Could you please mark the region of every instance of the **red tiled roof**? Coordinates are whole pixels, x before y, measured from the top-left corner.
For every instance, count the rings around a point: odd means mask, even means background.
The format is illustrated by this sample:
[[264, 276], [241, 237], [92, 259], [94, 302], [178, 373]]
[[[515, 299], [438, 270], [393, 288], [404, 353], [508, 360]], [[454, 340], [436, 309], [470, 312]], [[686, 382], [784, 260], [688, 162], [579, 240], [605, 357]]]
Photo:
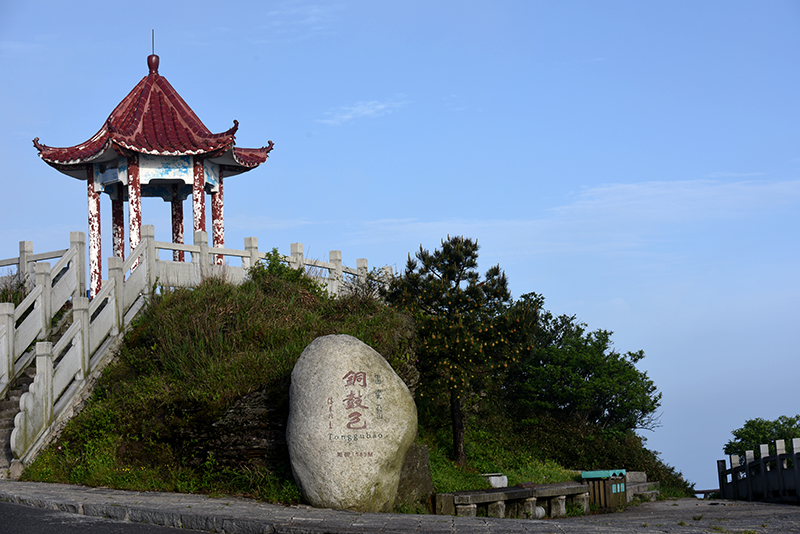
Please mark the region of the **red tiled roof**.
[[235, 162], [243, 167], [252, 168], [264, 162], [273, 146], [271, 140], [266, 147], [255, 149], [234, 148], [238, 121], [234, 121], [234, 126], [223, 133], [213, 134], [208, 129], [164, 77], [158, 74], [158, 56], [149, 56], [148, 61], [150, 71], [119, 104], [111, 113], [101, 129], [88, 141], [72, 147], [57, 148], [39, 144], [38, 137], [33, 140], [41, 158], [52, 165], [61, 167], [89, 163], [99, 158], [111, 147], [147, 154], [169, 156], [206, 154], [211, 153], [220, 154], [232, 149]]
[[243, 166], [252, 168], [257, 166], [266, 161], [268, 154], [272, 149], [274, 144], [270, 140], [268, 146], [257, 149], [241, 148], [234, 148], [233, 153], [234, 158], [237, 163]]

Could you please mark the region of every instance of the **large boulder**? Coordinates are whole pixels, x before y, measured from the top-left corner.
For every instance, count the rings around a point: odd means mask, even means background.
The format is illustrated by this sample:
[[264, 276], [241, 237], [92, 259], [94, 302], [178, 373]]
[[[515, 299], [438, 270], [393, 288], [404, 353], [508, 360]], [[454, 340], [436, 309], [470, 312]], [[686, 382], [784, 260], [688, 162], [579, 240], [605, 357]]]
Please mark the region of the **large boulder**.
[[416, 435], [417, 419], [416, 407], [407, 387], [381, 355], [358, 339], [347, 335], [331, 335], [317, 338], [302, 353], [292, 372], [290, 392], [290, 408], [286, 434], [294, 477], [306, 501], [313, 506], [368, 512], [391, 511], [396, 497], [401, 471], [406, 454]]

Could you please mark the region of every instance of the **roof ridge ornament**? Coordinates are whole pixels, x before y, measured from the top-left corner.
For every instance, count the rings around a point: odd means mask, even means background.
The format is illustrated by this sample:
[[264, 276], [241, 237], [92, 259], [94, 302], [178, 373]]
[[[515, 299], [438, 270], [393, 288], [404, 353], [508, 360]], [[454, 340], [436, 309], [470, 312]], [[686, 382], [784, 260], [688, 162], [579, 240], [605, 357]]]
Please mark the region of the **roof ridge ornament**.
[[158, 70], [159, 64], [160, 59], [158, 55], [153, 54], [147, 57], [147, 62], [149, 70], [149, 74], [158, 74]]

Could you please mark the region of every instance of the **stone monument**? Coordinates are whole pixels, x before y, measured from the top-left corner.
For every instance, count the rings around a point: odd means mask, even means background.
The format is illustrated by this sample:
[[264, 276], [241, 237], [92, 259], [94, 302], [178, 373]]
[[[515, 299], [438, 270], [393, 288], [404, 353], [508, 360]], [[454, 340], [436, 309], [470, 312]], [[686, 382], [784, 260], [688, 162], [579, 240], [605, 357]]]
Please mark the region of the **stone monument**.
[[305, 500], [313, 506], [368, 512], [387, 512], [392, 510], [405, 457], [416, 435], [417, 427], [416, 407], [407, 387], [381, 355], [358, 339], [347, 335], [331, 335], [317, 338], [302, 353], [292, 372], [287, 438], [293, 474]]

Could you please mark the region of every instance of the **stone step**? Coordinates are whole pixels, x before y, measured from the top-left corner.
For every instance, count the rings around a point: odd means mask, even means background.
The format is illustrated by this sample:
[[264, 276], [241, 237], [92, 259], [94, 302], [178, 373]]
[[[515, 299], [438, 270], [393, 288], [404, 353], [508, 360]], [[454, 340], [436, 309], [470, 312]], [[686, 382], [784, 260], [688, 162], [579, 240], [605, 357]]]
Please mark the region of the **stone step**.
[[659, 490], [651, 490], [653, 491], [638, 492], [634, 494], [634, 498], [646, 502], [652, 502], [657, 500], [660, 494]]
[[629, 485], [643, 483], [647, 483], [647, 476], [645, 472], [633, 471], [628, 471], [626, 474], [626, 483]]
[[631, 490], [635, 493], [649, 491], [658, 489], [659, 485], [659, 481], [651, 481], [653, 482], [637, 483], [629, 483], [625, 486], [630, 490]]

